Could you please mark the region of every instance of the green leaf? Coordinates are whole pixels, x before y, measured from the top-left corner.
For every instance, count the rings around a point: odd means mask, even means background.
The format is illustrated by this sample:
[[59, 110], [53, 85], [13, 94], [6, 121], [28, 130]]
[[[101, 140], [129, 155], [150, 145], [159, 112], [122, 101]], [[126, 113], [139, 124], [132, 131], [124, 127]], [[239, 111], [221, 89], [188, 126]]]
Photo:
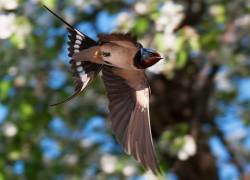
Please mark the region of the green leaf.
[[209, 51], [211, 51], [217, 48], [220, 44], [219, 42], [218, 44], [218, 41], [219, 31], [215, 29], [212, 29], [210, 33], [206, 33], [205, 35], [201, 36], [200, 40], [200, 44], [202, 47], [203, 45], [205, 49]]
[[13, 34], [10, 39], [11, 43], [16, 47], [19, 49], [24, 49], [25, 47], [25, 41], [24, 37], [21, 36], [17, 34]]
[[2, 81], [0, 84], [0, 100], [3, 101], [7, 98], [8, 92], [11, 86], [11, 82], [9, 81]]
[[216, 16], [215, 21], [218, 23], [224, 23], [226, 21], [226, 17], [223, 15], [218, 15], [220, 16]]
[[226, 12], [225, 5], [220, 4], [216, 6], [216, 10], [217, 8], [216, 13], [218, 15], [226, 14], [224, 13]]
[[18, 151], [12, 151], [8, 153], [8, 157], [9, 159], [14, 161], [19, 159], [21, 155], [22, 154]]
[[50, 8], [54, 8], [55, 6], [56, 0], [42, 0], [42, 4]]
[[198, 39], [194, 38], [190, 38], [192, 39], [188, 39], [190, 40], [188, 41], [190, 46], [193, 51], [199, 51], [200, 49], [200, 45]]
[[154, 12], [150, 15], [151, 19], [155, 20], [159, 18], [161, 15], [161, 13], [159, 12]]
[[25, 102], [23, 102], [20, 106], [20, 113], [21, 119], [25, 120], [34, 114], [34, 110], [33, 106], [32, 106], [29, 104]]
[[183, 50], [177, 53], [177, 58], [176, 67], [179, 68], [183, 68], [186, 64], [188, 56], [187, 52]]
[[5, 172], [0, 171], [0, 180], [5, 180], [6, 179], [4, 173]]
[[146, 18], [140, 18], [136, 21], [134, 31], [135, 29], [135, 33], [140, 34], [141, 33], [145, 33], [148, 28], [148, 19]]
[[179, 36], [179, 38], [178, 36], [175, 42], [175, 47], [177, 51], [181, 51], [179, 50], [183, 49], [184, 43], [185, 41], [183, 36]]
[[163, 40], [163, 34], [161, 33], [157, 33], [155, 36], [154, 40], [155, 40], [157, 50], [162, 51], [164, 51], [166, 48], [165, 42]]

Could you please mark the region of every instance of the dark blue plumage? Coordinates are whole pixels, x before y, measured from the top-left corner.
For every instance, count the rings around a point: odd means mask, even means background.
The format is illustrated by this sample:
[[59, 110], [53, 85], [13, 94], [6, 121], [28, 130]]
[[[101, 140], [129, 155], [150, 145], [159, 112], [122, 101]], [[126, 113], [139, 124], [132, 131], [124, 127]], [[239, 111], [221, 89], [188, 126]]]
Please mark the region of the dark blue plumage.
[[134, 66], [138, 68], [139, 69], [145, 69], [153, 65], [158, 62], [158, 61], [162, 59], [161, 55], [156, 51], [152, 49], [148, 49], [141, 47], [140, 52], [139, 50], [134, 59]]

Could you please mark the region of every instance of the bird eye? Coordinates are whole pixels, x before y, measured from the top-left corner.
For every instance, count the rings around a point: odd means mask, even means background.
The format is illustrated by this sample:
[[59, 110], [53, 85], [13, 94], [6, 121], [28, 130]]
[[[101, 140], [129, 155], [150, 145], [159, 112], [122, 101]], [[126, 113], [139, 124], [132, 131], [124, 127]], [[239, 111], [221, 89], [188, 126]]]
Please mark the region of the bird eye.
[[149, 54], [151, 57], [154, 56], [154, 55], [151, 51]]

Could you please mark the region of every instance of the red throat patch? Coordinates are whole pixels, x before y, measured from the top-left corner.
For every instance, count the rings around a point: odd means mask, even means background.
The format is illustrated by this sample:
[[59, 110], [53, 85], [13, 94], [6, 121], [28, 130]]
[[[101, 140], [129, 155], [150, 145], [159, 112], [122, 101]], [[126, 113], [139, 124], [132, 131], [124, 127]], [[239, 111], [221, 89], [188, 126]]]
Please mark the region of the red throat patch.
[[[148, 67], [152, 66], [157, 63], [160, 59], [155, 57], [151, 57], [145, 61], [146, 66]], [[159, 54], [159, 53], [158, 52], [158, 54]], [[159, 57], [160, 57], [160, 56], [159, 55]]]
[[158, 52], [155, 52], [154, 55], [158, 57], [162, 57], [161, 56]]

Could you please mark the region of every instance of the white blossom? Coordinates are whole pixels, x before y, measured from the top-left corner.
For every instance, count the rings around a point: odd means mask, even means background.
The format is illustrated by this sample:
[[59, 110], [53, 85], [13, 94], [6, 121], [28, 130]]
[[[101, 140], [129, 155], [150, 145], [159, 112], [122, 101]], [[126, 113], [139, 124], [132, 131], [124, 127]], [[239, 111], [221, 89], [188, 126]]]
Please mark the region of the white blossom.
[[178, 4], [176, 4], [172, 1], [166, 1], [166, 2], [163, 6], [160, 11], [164, 14], [167, 15], [171, 15], [169, 16], [174, 15], [175, 15], [180, 12], [184, 10], [184, 7], [182, 5]]
[[1, 0], [0, 3], [0, 9], [13, 10], [17, 8], [18, 7], [18, 3], [17, 0]]
[[109, 154], [106, 154], [102, 156], [100, 161], [101, 167], [101, 168], [105, 173], [110, 174], [114, 172], [115, 172], [117, 163], [118, 163], [118, 161], [117, 157]]
[[71, 165], [75, 165], [76, 164], [78, 160], [76, 155], [72, 154], [68, 155], [66, 155], [63, 157], [63, 161], [67, 164]]
[[183, 161], [187, 160], [190, 156], [194, 156], [196, 153], [197, 149], [196, 144], [194, 138], [190, 135], [186, 135], [184, 138], [184, 144], [181, 150], [179, 150], [177, 156], [179, 157], [177, 158]]
[[193, 137], [189, 135], [187, 135], [184, 137], [185, 143], [183, 147], [183, 150], [190, 156], [192, 156], [196, 154], [196, 145], [195, 141]]
[[82, 139], [80, 142], [81, 147], [87, 148], [92, 146], [93, 144], [93, 142], [91, 140], [87, 139]]
[[250, 23], [250, 14], [247, 14], [243, 15], [236, 19], [235, 24], [238, 26], [248, 27]]
[[227, 92], [231, 92], [234, 88], [227, 76], [227, 74], [223, 73], [218, 73], [215, 78], [216, 86], [217, 84], [217, 89]]
[[163, 36], [163, 40], [165, 44], [167, 50], [174, 50], [176, 41], [176, 35], [172, 33], [165, 33]]
[[189, 156], [188, 155], [186, 152], [181, 150], [180, 152], [179, 150], [177, 157], [178, 155], [178, 159], [183, 161], [187, 160]]
[[117, 20], [117, 24], [119, 27], [124, 26], [127, 28], [131, 28], [134, 24], [134, 18], [132, 14], [128, 12], [122, 12], [118, 14]]
[[16, 77], [14, 81], [15, 86], [18, 87], [24, 87], [26, 83], [26, 80], [24, 76], [20, 75]]
[[16, 66], [11, 66], [8, 70], [8, 74], [13, 75], [11, 76], [15, 76], [17, 74], [18, 70]]
[[151, 171], [147, 171], [143, 176], [143, 178], [145, 178], [147, 180], [158, 180], [158, 177], [154, 175]]
[[6, 39], [10, 37], [14, 32], [16, 28], [14, 24], [15, 18], [15, 14], [13, 13], [12, 13], [5, 15], [6, 14], [1, 14], [0, 17], [0, 39]]
[[16, 135], [18, 131], [17, 127], [12, 123], [8, 122], [4, 124], [2, 128], [3, 128], [3, 134], [7, 137], [12, 137]]
[[123, 168], [123, 174], [128, 177], [135, 175], [135, 174], [137, 171], [136, 167], [134, 167], [136, 166], [132, 164], [128, 164], [124, 166], [126, 167]]
[[169, 18], [166, 16], [163, 16], [159, 17], [156, 21], [156, 30], [159, 31], [163, 31], [165, 27], [169, 22]]
[[172, 33], [173, 31], [181, 21], [182, 20], [184, 16], [183, 11], [184, 7], [182, 5], [173, 3], [172, 1], [167, 1], [160, 10], [160, 11], [162, 14], [156, 21], [156, 30], [159, 31], [163, 31], [166, 33]]
[[135, 11], [139, 14], [143, 15], [147, 13], [149, 10], [149, 8], [147, 4], [143, 2], [137, 2], [134, 7], [135, 7]]

